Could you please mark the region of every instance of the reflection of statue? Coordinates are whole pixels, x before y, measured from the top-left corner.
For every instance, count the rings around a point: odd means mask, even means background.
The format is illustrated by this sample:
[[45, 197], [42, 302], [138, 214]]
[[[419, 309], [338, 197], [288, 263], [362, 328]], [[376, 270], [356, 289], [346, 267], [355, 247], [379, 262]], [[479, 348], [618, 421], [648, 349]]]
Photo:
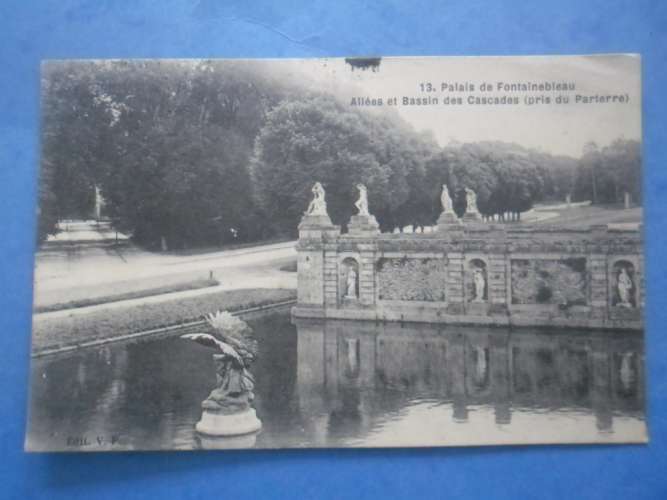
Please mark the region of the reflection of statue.
[[466, 212], [471, 213], [478, 213], [477, 202], [477, 196], [475, 192], [466, 186], [465, 190], [466, 194]]
[[476, 268], [473, 273], [473, 280], [475, 296], [473, 302], [480, 302], [484, 301], [485, 278], [483, 272], [480, 268]]
[[359, 360], [358, 356], [359, 352], [359, 339], [353, 338], [346, 338], [345, 342], [347, 353], [347, 371], [349, 375], [354, 376], [358, 375], [359, 369]]
[[354, 206], [358, 209], [358, 215], [369, 215], [368, 201], [367, 196], [367, 190], [366, 186], [360, 183], [356, 186], [359, 191], [359, 197]]
[[[361, 395], [360, 410], [365, 432], [372, 426], [375, 394], [368, 387], [383, 391], [401, 388], [409, 398], [427, 394], [445, 404], [446, 412], [454, 407], [456, 421], [466, 419], [466, 405], [484, 405], [490, 412], [489, 430], [499, 437], [505, 432], [495, 427], [494, 422], [503, 426], [512, 424], [513, 413], [516, 409], [520, 420], [521, 413], [513, 396], [545, 381], [550, 385], [534, 402], [536, 411], [548, 417], [558, 407], [584, 407], [592, 412], [599, 412], [599, 408], [611, 409], [616, 416], [642, 419], [643, 399], [641, 339], [631, 335], [620, 344], [613, 336], [596, 338], [587, 357], [573, 354], [581, 352], [581, 339], [565, 331], [554, 331], [547, 335], [521, 336], [503, 328], [488, 333], [474, 326], [445, 329], [435, 324], [333, 320], [296, 319], [295, 323], [297, 331], [297, 370], [298, 406], [303, 415], [320, 415], [304, 430], [304, 439], [320, 442], [358, 437], [353, 426], [331, 427], [330, 415], [345, 416], [343, 399], [351, 393]], [[446, 418], [438, 419], [443, 424], [424, 431], [419, 441], [434, 439], [444, 431], [451, 436], [461, 429], [452, 427]], [[402, 412], [404, 399], [394, 398], [387, 401], [384, 412]], [[618, 371], [624, 379], [633, 381], [625, 391]], [[589, 362], [595, 362], [595, 373], [591, 375]], [[391, 439], [389, 433], [374, 437]], [[332, 408], [329, 415], [321, 408]], [[585, 400], [580, 396], [583, 389], [586, 394]], [[563, 417], [574, 414], [562, 412]], [[607, 369], [612, 361], [614, 369]], [[491, 279], [487, 268], [484, 273]], [[589, 436], [596, 436], [593, 429]]]
[[322, 216], [328, 216], [327, 212], [327, 208], [325, 198], [325, 192], [320, 182], [316, 182], [312, 189], [313, 198], [309, 205], [305, 215]]
[[486, 381], [488, 369], [487, 358], [487, 352], [485, 348], [480, 346], [474, 346], [475, 356], [475, 382], [478, 386], [482, 386]]
[[347, 290], [346, 294], [346, 298], [352, 298], [357, 299], [357, 272], [353, 266], [349, 266], [347, 275], [346, 286]]
[[444, 213], [453, 213], [453, 203], [448, 191], [447, 185], [443, 183], [442, 188], [441, 199], [440, 197], [442, 207]]
[[622, 386], [625, 391], [629, 391], [634, 385], [636, 376], [633, 367], [633, 352], [627, 352], [622, 354], [621, 363], [619, 372], [619, 376]]
[[218, 312], [214, 315], [209, 315], [206, 321], [215, 331], [215, 335], [200, 333], [182, 335], [181, 338], [194, 341], [202, 345], [216, 349], [218, 353], [214, 355], [217, 385], [202, 404], [204, 412], [201, 420], [197, 425], [197, 431], [213, 435], [231, 435], [242, 434], [258, 430], [262, 426], [250, 405], [254, 398], [254, 378], [248, 369], [257, 354], [257, 341], [249, 335], [253, 332], [245, 322], [226, 312]]
[[630, 294], [633, 287], [633, 283], [625, 268], [622, 268], [618, 275], [617, 282], [617, 287], [620, 299], [619, 305], [625, 307], [632, 307], [630, 300]]

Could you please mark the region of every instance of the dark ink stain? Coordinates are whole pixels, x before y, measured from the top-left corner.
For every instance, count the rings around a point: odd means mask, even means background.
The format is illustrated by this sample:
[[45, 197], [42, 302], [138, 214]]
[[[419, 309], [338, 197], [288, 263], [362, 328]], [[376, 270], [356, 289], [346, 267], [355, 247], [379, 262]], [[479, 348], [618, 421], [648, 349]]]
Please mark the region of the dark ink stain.
[[378, 71], [381, 61], [382, 57], [377, 57], [373, 58], [369, 57], [365, 58], [359, 57], [354, 57], [352, 58], [346, 58], [345, 62], [351, 66], [352, 72], [356, 69], [366, 70], [370, 69], [374, 72]]

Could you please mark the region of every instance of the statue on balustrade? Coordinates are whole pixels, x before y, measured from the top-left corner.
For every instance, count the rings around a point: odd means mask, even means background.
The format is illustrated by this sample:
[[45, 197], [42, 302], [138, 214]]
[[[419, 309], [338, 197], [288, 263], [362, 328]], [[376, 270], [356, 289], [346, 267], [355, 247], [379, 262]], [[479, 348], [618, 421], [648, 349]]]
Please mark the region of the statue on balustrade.
[[440, 197], [442, 207], [444, 213], [454, 213], [453, 206], [453, 202], [449, 194], [448, 188], [446, 184], [442, 184], [442, 188], [441, 199]]
[[358, 211], [358, 215], [363, 215], [368, 216], [369, 212], [367, 190], [366, 186], [360, 183], [356, 186], [359, 192], [359, 197], [355, 204]]
[[323, 187], [320, 182], [316, 182], [312, 189], [313, 198], [309, 205], [307, 211], [306, 209], [305, 215], [320, 216], [328, 216], [326, 203], [325, 198], [325, 191]]
[[477, 196], [475, 192], [466, 186], [465, 190], [466, 194], [466, 212], [471, 213], [478, 213], [477, 200]]

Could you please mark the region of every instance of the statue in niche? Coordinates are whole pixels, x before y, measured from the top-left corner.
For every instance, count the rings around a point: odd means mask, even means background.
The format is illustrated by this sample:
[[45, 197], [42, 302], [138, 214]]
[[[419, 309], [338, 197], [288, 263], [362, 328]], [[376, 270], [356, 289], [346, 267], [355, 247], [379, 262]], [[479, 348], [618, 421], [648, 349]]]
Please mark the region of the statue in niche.
[[471, 213], [478, 213], [477, 200], [477, 196], [475, 192], [466, 186], [465, 190], [466, 196], [466, 212]]
[[369, 215], [368, 201], [367, 194], [367, 189], [365, 185], [360, 183], [356, 186], [359, 192], [359, 197], [355, 204], [358, 211], [358, 215], [367, 216]]
[[474, 297], [473, 302], [484, 302], [484, 291], [486, 283], [482, 269], [476, 268], [473, 273]]
[[453, 206], [453, 202], [449, 194], [448, 188], [446, 184], [443, 184], [442, 187], [441, 199], [440, 197], [442, 207], [444, 213], [454, 213]]
[[630, 300], [631, 292], [633, 287], [633, 283], [625, 267], [620, 269], [617, 280], [617, 289], [619, 294], [620, 302], [618, 305], [624, 307], [633, 307]]
[[325, 192], [323, 187], [320, 182], [316, 182], [312, 189], [313, 198], [309, 205], [307, 211], [306, 209], [305, 215], [320, 216], [328, 216], [326, 203], [325, 198]]
[[357, 299], [357, 283], [358, 275], [356, 269], [351, 264], [348, 268], [346, 283], [346, 298]]

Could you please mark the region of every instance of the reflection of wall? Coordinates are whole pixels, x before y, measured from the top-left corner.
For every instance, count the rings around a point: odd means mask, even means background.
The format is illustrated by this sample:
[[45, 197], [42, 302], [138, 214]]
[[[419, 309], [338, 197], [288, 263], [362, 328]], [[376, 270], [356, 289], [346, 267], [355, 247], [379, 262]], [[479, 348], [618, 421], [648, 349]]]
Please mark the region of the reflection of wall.
[[377, 335], [375, 340], [376, 352], [375, 371], [376, 383], [381, 387], [404, 390], [417, 390], [433, 389], [443, 392], [448, 392], [446, 371], [448, 346], [446, 342], [435, 342], [431, 339], [420, 334], [410, 335], [411, 330], [403, 331], [395, 330], [387, 335]]
[[[443, 331], [432, 325], [414, 324], [298, 320], [298, 384], [302, 410], [311, 413], [315, 407], [324, 412], [337, 411], [337, 419], [345, 418], [339, 413], [345, 408], [360, 418], [359, 413], [381, 411], [377, 398], [404, 393], [407, 398], [431, 398], [450, 401], [455, 421], [467, 421], [470, 407], [477, 405], [493, 405], [497, 424], [511, 423], [513, 409], [529, 408], [551, 410], [559, 408], [578, 408], [595, 413], [599, 430], [609, 430], [613, 424], [613, 412], [643, 412], [643, 342], [633, 333], [597, 334], [585, 337], [570, 333], [527, 331], [510, 334], [509, 330], [461, 327]], [[394, 397], [390, 411], [398, 411], [404, 399]], [[355, 408], [349, 406], [351, 401], [357, 401]]]
[[[298, 303], [292, 313], [298, 317], [408, 321], [455, 324], [519, 325], [523, 326], [552, 325], [571, 327], [626, 329], [643, 329], [644, 291], [641, 231], [611, 230], [604, 226], [576, 229], [518, 226], [510, 227], [477, 223], [456, 225], [425, 234], [342, 234], [335, 225], [325, 229], [302, 227], [297, 248], [299, 255], [299, 284]], [[341, 299], [342, 278], [353, 255], [359, 269], [359, 299], [350, 301]], [[630, 302], [621, 304], [618, 294], [618, 269], [626, 268], [633, 285]], [[481, 299], [474, 291], [474, 273], [477, 268], [485, 280]]]

